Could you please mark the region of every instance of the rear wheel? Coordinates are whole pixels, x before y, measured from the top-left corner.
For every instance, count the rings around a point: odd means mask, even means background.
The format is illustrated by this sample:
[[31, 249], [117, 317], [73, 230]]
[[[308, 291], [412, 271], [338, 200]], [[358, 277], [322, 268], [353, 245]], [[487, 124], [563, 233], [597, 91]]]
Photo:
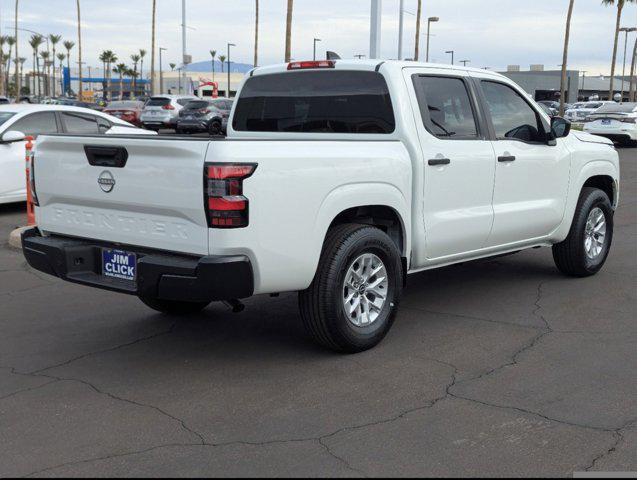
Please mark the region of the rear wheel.
[[613, 212], [611, 202], [606, 193], [596, 188], [587, 187], [582, 190], [568, 237], [562, 242], [553, 246], [553, 255], [557, 268], [563, 273], [571, 276], [584, 277], [596, 274], [602, 268], [609, 254], [613, 235]]
[[328, 232], [315, 278], [309, 288], [299, 294], [301, 314], [306, 328], [316, 342], [325, 347], [340, 352], [356, 353], [374, 347], [383, 339], [392, 326], [402, 292], [402, 264], [399, 251], [391, 239], [381, 230], [366, 225], [348, 224], [335, 227]]
[[209, 305], [209, 302], [188, 302], [165, 300], [147, 297], [140, 297], [141, 301], [150, 308], [159, 312], [171, 315], [186, 315], [199, 313]]
[[221, 123], [217, 121], [212, 121], [209, 127], [209, 134], [212, 135], [220, 135], [222, 132], [222, 127]]

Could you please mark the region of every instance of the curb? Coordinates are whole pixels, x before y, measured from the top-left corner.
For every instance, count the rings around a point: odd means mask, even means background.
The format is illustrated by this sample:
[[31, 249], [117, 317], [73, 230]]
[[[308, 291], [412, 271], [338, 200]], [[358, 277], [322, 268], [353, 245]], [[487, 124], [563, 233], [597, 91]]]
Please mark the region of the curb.
[[20, 227], [12, 231], [9, 236], [9, 246], [15, 249], [20, 249], [22, 248], [21, 241], [21, 236], [24, 231], [31, 227], [23, 226], [25, 227]]

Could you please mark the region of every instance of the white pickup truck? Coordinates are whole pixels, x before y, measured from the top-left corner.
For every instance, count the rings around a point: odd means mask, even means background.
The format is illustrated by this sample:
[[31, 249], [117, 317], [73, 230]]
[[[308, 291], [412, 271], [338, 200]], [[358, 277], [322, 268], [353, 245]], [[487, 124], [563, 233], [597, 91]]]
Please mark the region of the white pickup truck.
[[136, 295], [154, 310], [179, 315], [199, 311], [213, 301], [225, 301], [240, 308], [239, 298], [298, 290], [301, 316], [312, 336], [325, 347], [344, 352], [356, 352], [373, 347], [386, 335], [394, 320], [407, 274], [535, 247], [552, 246], [557, 268], [566, 275], [589, 276], [600, 270], [609, 253], [619, 192], [619, 156], [609, 140], [573, 130], [564, 119], [548, 117], [517, 85], [501, 75], [483, 70], [409, 62], [339, 61], [301, 62], [255, 69], [245, 78], [230, 118], [227, 139], [73, 135], [43, 135], [38, 140], [31, 171], [38, 227], [23, 234], [23, 251], [31, 267], [72, 282]]

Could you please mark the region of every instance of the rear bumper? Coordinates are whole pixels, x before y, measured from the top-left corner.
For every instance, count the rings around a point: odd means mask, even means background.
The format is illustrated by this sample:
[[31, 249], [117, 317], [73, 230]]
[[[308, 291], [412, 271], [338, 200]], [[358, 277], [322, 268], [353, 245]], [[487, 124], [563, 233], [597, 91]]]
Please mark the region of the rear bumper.
[[614, 142], [621, 143], [629, 142], [637, 139], [637, 132], [606, 131], [602, 131], [593, 129], [586, 129], [585, 127], [584, 131], [591, 134], [607, 138]]
[[[36, 227], [25, 231], [22, 236], [23, 253], [29, 265], [35, 269], [70, 282], [118, 292], [158, 299], [194, 302], [206, 302], [245, 298], [251, 296], [254, 290], [253, 268], [249, 260], [246, 256], [214, 256], [192, 257], [119, 246], [95, 241], [54, 236], [42, 237]], [[101, 248], [121, 248], [137, 255], [137, 282], [130, 282], [101, 276]]]

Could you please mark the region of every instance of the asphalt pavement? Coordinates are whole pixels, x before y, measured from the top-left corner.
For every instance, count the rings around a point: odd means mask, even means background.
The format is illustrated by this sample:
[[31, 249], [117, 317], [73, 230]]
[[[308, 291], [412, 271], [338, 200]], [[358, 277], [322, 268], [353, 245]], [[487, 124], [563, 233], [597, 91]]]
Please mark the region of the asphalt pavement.
[[594, 278], [574, 279], [561, 276], [554, 267], [550, 249], [535, 250], [511, 256], [450, 267], [411, 276], [401, 310], [392, 331], [378, 348], [358, 355], [340, 357], [311, 344], [302, 327], [294, 294], [249, 299], [244, 313], [234, 314], [221, 304], [214, 304], [199, 315], [177, 321], [149, 310], [136, 298], [65, 283], [30, 269], [19, 251], [11, 250], [6, 242], [10, 230], [24, 222], [23, 206], [0, 206], [0, 476], [571, 476], [576, 470], [637, 471], [637, 149], [622, 149], [622, 203], [616, 217], [614, 245], [605, 269]]

